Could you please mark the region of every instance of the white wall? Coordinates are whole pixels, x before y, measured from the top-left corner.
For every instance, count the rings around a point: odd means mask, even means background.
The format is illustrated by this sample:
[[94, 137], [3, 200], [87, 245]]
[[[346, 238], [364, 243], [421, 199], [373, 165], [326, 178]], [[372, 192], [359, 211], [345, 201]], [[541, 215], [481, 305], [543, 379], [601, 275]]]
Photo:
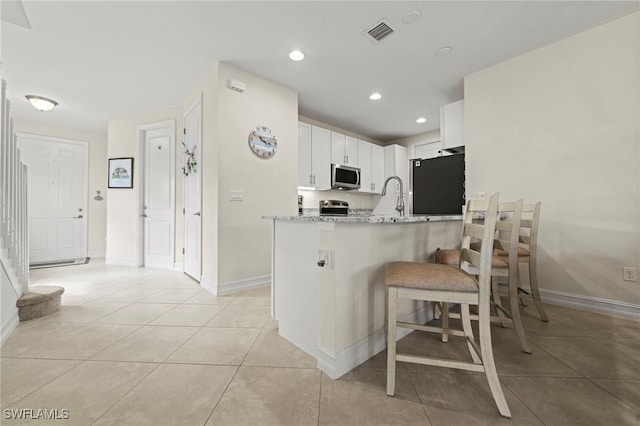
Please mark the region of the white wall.
[[[38, 123], [17, 121], [15, 125], [15, 132], [43, 136], [68, 139], [88, 142], [89, 159], [88, 206], [88, 253], [90, 257], [104, 257], [106, 249], [105, 242], [106, 231], [107, 191], [107, 134], [96, 133], [73, 129], [59, 127]], [[101, 201], [94, 200], [96, 190], [100, 190], [102, 195], [105, 199]]]
[[1, 261], [0, 264], [0, 290], [1, 294], [0, 301], [0, 346], [2, 346], [17, 326], [19, 322], [18, 309], [16, 305], [19, 296], [16, 292], [15, 288], [5, 270], [4, 265]]
[[[106, 214], [107, 221], [106, 238], [106, 264], [112, 264], [130, 266], [138, 266], [138, 232], [139, 216], [138, 207], [139, 203], [140, 167], [142, 159], [138, 158], [138, 135], [137, 126], [169, 120], [176, 120], [176, 132], [182, 128], [182, 107], [171, 107], [159, 111], [155, 111], [128, 117], [110, 120], [108, 124], [108, 149], [107, 155], [104, 159], [105, 167], [103, 176], [104, 186], [107, 186], [107, 158], [134, 157], [134, 180], [133, 189], [107, 189], [108, 200]], [[181, 141], [181, 135], [176, 134], [176, 173], [177, 179], [181, 179], [182, 174], [179, 168], [182, 160]], [[181, 218], [181, 207], [178, 206], [182, 197], [182, 183], [176, 183], [176, 210], [180, 209], [180, 215], [176, 217]], [[180, 263], [182, 257], [181, 246], [176, 238], [176, 262]], [[181, 220], [176, 220], [176, 234], [182, 235], [183, 224]]]
[[[297, 92], [222, 63], [219, 66], [218, 84], [219, 122], [218, 144], [219, 192], [219, 285], [269, 275], [271, 270], [271, 222], [261, 218], [266, 214], [280, 213], [297, 214], [298, 112]], [[277, 139], [278, 145], [276, 154], [270, 159], [257, 158], [248, 146], [248, 135], [258, 126], [268, 127]], [[226, 83], [229, 77], [246, 83], [245, 93], [239, 93], [226, 88]], [[245, 199], [241, 202], [229, 200], [229, 190], [243, 190]]]
[[637, 12], [480, 71], [465, 78], [465, 125], [467, 192], [469, 196], [499, 191], [503, 200], [523, 197], [528, 201], [542, 200], [539, 273], [541, 288], [552, 291], [547, 296], [577, 295], [586, 304], [601, 304], [611, 300], [615, 309], [630, 309], [640, 313], [640, 284], [622, 281], [622, 266], [640, 267], [640, 226], [639, 57], [639, 16]]

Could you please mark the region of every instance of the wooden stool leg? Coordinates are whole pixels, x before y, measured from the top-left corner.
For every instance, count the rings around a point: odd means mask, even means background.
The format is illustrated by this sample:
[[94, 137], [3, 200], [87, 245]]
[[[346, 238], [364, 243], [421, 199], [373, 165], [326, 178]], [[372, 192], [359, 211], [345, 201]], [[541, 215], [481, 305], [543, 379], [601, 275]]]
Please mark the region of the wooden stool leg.
[[531, 293], [533, 297], [536, 308], [542, 320], [543, 321], [548, 322], [549, 320], [541, 299], [538, 288], [537, 271], [535, 266], [532, 267], [531, 258], [528, 265], [530, 286], [531, 288]]
[[469, 306], [468, 304], [461, 304], [461, 317], [462, 325], [468, 348], [474, 363], [478, 364], [482, 364], [482, 361], [479, 356], [472, 342], [474, 341], [473, 331], [471, 325]]
[[396, 324], [397, 320], [396, 316], [397, 306], [397, 299], [398, 289], [390, 286], [388, 293], [388, 314], [387, 359], [387, 388], [386, 392], [388, 396], [394, 396], [395, 390], [396, 368]]
[[[510, 418], [511, 414], [504, 395], [498, 376], [493, 355], [490, 328], [490, 312], [482, 312], [484, 307], [480, 306], [479, 319], [479, 337], [481, 354], [486, 376], [492, 395], [501, 415], [506, 418]], [[488, 306], [485, 308], [488, 310]]]
[[442, 326], [443, 330], [441, 339], [444, 343], [448, 342], [448, 333], [443, 329], [448, 329], [449, 327], [449, 304], [446, 302], [442, 302], [441, 305], [442, 309], [441, 310], [441, 316]]
[[503, 308], [499, 290], [499, 285], [497, 277], [492, 277], [491, 281], [492, 289], [492, 294], [494, 303], [496, 307], [495, 311], [497, 316], [500, 320], [501, 325], [504, 329], [508, 327], [508, 322], [506, 316], [503, 311]]
[[516, 269], [515, 273], [509, 273], [509, 295], [510, 309], [513, 323], [516, 333], [521, 344], [522, 348], [525, 353], [531, 353], [531, 349], [527, 341], [520, 314], [518, 292], [519, 285], [518, 272]]

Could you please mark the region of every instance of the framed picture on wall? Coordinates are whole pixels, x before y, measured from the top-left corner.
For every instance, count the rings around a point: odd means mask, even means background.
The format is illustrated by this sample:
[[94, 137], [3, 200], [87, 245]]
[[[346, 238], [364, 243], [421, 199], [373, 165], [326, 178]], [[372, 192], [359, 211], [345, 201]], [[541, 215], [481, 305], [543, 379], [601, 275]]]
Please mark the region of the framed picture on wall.
[[115, 158], [109, 159], [109, 165], [108, 169], [109, 173], [108, 180], [108, 188], [133, 188], [133, 157], [128, 157], [126, 158]]

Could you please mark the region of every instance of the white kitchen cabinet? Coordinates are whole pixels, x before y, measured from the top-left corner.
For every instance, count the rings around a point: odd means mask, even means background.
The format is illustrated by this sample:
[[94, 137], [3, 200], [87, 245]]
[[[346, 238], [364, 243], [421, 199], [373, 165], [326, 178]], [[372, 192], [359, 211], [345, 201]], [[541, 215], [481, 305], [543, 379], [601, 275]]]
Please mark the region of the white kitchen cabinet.
[[331, 185], [330, 169], [331, 159], [330, 131], [325, 129], [310, 125], [306, 123], [299, 122], [299, 161], [298, 186], [302, 187], [320, 189], [329, 189]]
[[358, 139], [335, 132], [331, 132], [331, 162], [336, 164], [347, 165], [353, 167], [358, 167]]
[[361, 171], [361, 188], [357, 191], [365, 193], [380, 193], [384, 180], [384, 147], [364, 141], [358, 140], [358, 164]]
[[443, 105], [440, 112], [440, 130], [442, 145], [444, 150], [464, 146], [463, 134], [464, 112], [464, 100], [460, 100], [449, 104]]
[[[395, 180], [390, 181], [387, 187], [386, 195], [380, 197], [379, 201], [374, 208], [374, 213], [386, 215], [392, 214], [396, 215], [400, 214], [395, 209], [398, 197], [402, 197], [405, 205], [405, 214], [408, 214], [408, 194], [409, 186], [407, 149], [401, 145], [395, 145], [384, 146], [384, 172], [385, 180], [391, 176], [398, 176], [402, 181], [402, 194], [400, 191], [400, 184]], [[375, 192], [381, 192], [382, 186], [380, 189]]]
[[379, 193], [382, 189], [385, 179], [384, 161], [385, 157], [384, 151], [384, 147], [377, 145], [371, 143], [372, 152], [371, 159], [372, 175], [371, 179], [372, 187], [372, 192]]
[[368, 193], [372, 192], [372, 170], [373, 172], [372, 163], [372, 144], [368, 142], [364, 141], [359, 141], [358, 154], [358, 162], [361, 172], [360, 178], [361, 182], [361, 187], [357, 190], [360, 192]]

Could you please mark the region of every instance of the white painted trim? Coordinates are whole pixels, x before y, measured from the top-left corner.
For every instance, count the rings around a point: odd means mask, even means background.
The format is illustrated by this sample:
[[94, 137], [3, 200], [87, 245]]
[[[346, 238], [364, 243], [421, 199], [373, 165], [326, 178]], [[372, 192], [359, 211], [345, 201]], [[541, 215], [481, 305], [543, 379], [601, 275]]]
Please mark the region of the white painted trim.
[[640, 319], [640, 305], [619, 301], [588, 296], [567, 293], [551, 290], [540, 289], [540, 293], [544, 303], [597, 313], [608, 315], [628, 317], [635, 319]]
[[218, 296], [218, 289], [216, 284], [210, 282], [203, 277], [205, 276], [201, 276], [199, 281], [202, 288], [206, 290], [214, 296]]
[[8, 339], [19, 324], [19, 317], [18, 308], [16, 307], [14, 312], [11, 317], [7, 323], [3, 324], [0, 333], [0, 347], [4, 345], [4, 344]]
[[105, 257], [105, 264], [108, 265], [122, 266], [135, 267], [139, 267], [137, 259], [133, 258], [123, 258]]
[[[386, 338], [386, 328], [379, 330], [373, 334], [336, 354], [333, 354], [319, 346], [317, 359], [319, 368], [332, 379], [337, 379], [385, 349], [387, 345]], [[433, 313], [432, 304], [428, 303], [425, 307], [415, 312], [402, 321], [424, 324], [433, 319]], [[397, 340], [399, 340], [415, 330], [404, 328], [397, 328]]]
[[88, 255], [91, 259], [104, 258], [105, 258], [106, 254], [106, 252], [102, 251], [100, 252], [89, 252]]
[[265, 275], [239, 280], [222, 283], [219, 284], [217, 291], [218, 295], [227, 295], [238, 291], [261, 287], [265, 286], [270, 285], [271, 281], [271, 274]]
[[183, 272], [183, 264], [179, 262], [175, 262], [173, 267], [173, 271], [178, 272]]

